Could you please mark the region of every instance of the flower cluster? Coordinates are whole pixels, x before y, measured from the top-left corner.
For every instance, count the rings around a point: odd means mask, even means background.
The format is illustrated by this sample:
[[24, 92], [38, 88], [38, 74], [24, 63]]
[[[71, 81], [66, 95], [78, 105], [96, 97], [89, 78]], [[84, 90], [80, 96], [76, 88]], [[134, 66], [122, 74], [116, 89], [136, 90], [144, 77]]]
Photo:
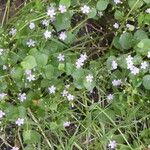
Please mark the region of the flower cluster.
[[84, 64], [84, 63], [87, 59], [87, 55], [85, 54], [81, 54], [79, 59], [77, 59], [76, 63], [76, 67], [77, 69], [81, 68]]

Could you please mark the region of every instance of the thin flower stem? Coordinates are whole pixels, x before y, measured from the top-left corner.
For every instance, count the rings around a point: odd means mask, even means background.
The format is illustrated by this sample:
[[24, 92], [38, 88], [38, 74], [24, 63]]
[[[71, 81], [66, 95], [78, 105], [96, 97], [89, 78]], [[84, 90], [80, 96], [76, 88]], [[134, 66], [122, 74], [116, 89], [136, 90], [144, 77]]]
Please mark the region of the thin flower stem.
[[48, 145], [51, 149], [52, 150], [54, 149], [50, 142], [45, 134], [38, 121], [35, 117], [30, 108], [28, 108], [28, 111], [32, 119], [36, 124], [41, 132], [46, 141]]
[[[110, 116], [103, 110], [99, 108], [101, 110], [101, 114], [102, 113], [112, 122], [115, 127], [117, 127], [116, 123], [112, 120]], [[126, 138], [122, 132], [118, 127], [117, 129], [120, 133], [127, 144], [130, 148], [132, 150], [133, 150], [133, 149]]]
[[18, 128], [18, 137], [20, 144], [23, 150], [24, 148], [23, 144], [20, 134], [19, 130], [20, 132], [20, 128]]
[[[120, 33], [125, 23], [132, 12], [133, 11], [140, 0], [137, 0], [134, 4], [132, 8], [130, 10], [126, 16], [124, 20], [121, 24], [118, 30], [118, 33]], [[111, 49], [113, 45], [113, 41], [112, 41], [109, 49]]]

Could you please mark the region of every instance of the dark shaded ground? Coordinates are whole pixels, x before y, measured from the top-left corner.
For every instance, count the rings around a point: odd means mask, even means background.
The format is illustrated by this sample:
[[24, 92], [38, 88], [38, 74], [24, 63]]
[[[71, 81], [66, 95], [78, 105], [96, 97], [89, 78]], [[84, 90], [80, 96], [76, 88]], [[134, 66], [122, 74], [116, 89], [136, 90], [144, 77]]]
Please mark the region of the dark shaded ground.
[[[12, 17], [23, 4], [25, 1], [26, 0], [10, 0], [10, 6], [9, 13], [7, 10], [7, 13], [8, 17]], [[0, 25], [2, 22], [2, 20], [5, 12], [7, 0], [0, 0]]]

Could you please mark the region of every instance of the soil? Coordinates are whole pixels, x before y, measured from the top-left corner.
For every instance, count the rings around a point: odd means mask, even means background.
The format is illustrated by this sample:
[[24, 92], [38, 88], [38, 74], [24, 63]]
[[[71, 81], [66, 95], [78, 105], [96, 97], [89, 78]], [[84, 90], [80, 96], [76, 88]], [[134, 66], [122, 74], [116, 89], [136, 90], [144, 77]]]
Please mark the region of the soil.
[[[24, 5], [23, 4], [25, 0], [11, 0], [10, 3], [10, 9], [8, 10], [10, 10], [9, 14], [7, 14], [9, 18], [15, 15], [15, 14], [20, 7]], [[7, 0], [0, 0], [0, 25], [2, 22], [5, 11]]]

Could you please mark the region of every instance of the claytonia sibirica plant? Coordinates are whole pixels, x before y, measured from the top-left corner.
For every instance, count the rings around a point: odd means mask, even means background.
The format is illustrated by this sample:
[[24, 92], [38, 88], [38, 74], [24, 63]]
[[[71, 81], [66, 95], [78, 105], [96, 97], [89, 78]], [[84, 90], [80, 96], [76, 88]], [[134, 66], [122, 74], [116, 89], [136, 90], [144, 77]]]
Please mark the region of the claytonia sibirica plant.
[[150, 105], [150, 38], [149, 30], [150, 20], [150, 4], [148, 0], [129, 0], [125, 1], [121, 0], [53, 0], [49, 1], [41, 0], [34, 0], [30, 1], [26, 1], [22, 4], [18, 13], [11, 16], [15, 2], [11, 3], [9, 9], [9, 0], [6, 5], [6, 9], [1, 8], [1, 1], [0, 4], [0, 10], [6, 10], [2, 13], [2, 19], [0, 27], [0, 122], [1, 127], [0, 144], [0, 150], [8, 149], [17, 150], [34, 150], [38, 149], [45, 150], [67, 150], [77, 149], [84, 150], [104, 150], [108, 149], [115, 150], [139, 150], [147, 149], [149, 144], [150, 130], [150, 113], [149, 109]]

